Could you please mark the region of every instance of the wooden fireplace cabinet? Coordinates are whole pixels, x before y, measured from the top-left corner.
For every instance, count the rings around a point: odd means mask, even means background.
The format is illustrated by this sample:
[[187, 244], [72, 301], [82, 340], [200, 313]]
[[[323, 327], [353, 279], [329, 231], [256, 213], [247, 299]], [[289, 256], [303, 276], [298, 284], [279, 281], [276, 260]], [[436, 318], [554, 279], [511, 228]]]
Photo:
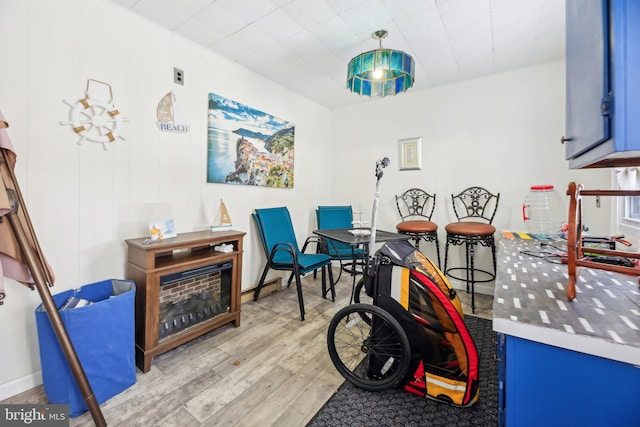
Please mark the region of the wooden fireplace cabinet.
[[[176, 347], [221, 326], [232, 322], [236, 327], [240, 325], [242, 257], [242, 244], [245, 233], [233, 230], [212, 232], [207, 230], [179, 234], [175, 237], [151, 244], [142, 244], [147, 238], [125, 239], [128, 249], [127, 278], [136, 282], [135, 321], [136, 364], [144, 373], [150, 370], [153, 357]], [[167, 275], [232, 260], [230, 310], [173, 334], [159, 340], [160, 277]], [[215, 251], [214, 247], [223, 243], [233, 245], [233, 250], [227, 253]]]

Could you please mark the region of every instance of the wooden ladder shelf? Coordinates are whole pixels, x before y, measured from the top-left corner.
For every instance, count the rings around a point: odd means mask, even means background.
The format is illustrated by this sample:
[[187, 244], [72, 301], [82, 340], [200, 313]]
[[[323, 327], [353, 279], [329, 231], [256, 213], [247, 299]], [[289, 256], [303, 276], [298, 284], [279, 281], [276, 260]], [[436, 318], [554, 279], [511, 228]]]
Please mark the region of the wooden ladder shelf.
[[[627, 275], [640, 277], [640, 268], [620, 266], [586, 260], [583, 253], [582, 238], [582, 196], [640, 196], [640, 190], [584, 190], [581, 184], [570, 182], [567, 193], [570, 198], [567, 239], [567, 255], [563, 262], [567, 263], [568, 267], [569, 281], [567, 289], [567, 296], [570, 301], [574, 300], [576, 296], [576, 283], [579, 272], [579, 267], [585, 267], [619, 273]], [[613, 256], [619, 256], [631, 259], [640, 259], [640, 254], [601, 248], [595, 248], [589, 247], [587, 252], [595, 254]]]

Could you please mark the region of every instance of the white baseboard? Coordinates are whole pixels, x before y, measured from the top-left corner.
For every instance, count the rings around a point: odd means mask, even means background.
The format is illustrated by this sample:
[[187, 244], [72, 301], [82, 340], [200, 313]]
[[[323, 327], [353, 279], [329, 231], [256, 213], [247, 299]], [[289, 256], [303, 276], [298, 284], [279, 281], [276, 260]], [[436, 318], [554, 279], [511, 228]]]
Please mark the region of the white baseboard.
[[0, 385], [0, 401], [4, 400], [38, 386], [43, 383], [42, 378], [42, 374], [40, 370], [36, 372], [28, 375], [14, 380]]

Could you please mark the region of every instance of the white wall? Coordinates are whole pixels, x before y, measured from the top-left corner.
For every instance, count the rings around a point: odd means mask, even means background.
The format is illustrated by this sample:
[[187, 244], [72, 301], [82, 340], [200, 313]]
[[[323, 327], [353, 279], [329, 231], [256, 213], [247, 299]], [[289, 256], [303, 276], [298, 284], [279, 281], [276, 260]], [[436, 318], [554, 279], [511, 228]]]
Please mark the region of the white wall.
[[[111, 277], [124, 277], [126, 260], [124, 239], [146, 235], [146, 202], [170, 202], [179, 233], [206, 228], [213, 218], [220, 198], [224, 198], [236, 228], [246, 232], [242, 288], [254, 287], [264, 260], [249, 213], [256, 207], [288, 205], [300, 241], [316, 226], [312, 211], [317, 204], [350, 204], [370, 211], [375, 186], [373, 171], [376, 158], [389, 155], [393, 162], [384, 177], [378, 226], [392, 230], [397, 220], [393, 195], [415, 185], [438, 193], [438, 211], [434, 217], [441, 225], [452, 219], [449, 194], [476, 183], [503, 193], [496, 224], [500, 228], [521, 228], [520, 207], [530, 184], [553, 183], [562, 193], [571, 179], [585, 183], [586, 188], [609, 187], [608, 171], [568, 171], [559, 140], [564, 128], [564, 62], [557, 62], [420, 92], [413, 92], [331, 112], [247, 70], [102, 0], [0, 0], [0, 40], [4, 41], [0, 73], [0, 108], [10, 122], [9, 132], [18, 153], [17, 175], [41, 245], [58, 278], [52, 293]], [[211, 91], [296, 123], [295, 188], [288, 190], [206, 183], [206, 112], [207, 94]], [[0, 311], [0, 340], [2, 347], [0, 370], [0, 400], [39, 384], [40, 365], [33, 309], [40, 303], [37, 294], [10, 280], [5, 280], [8, 296]], [[78, 136], [58, 122], [68, 119], [69, 107], [61, 101], [81, 99], [89, 77], [112, 84], [116, 106], [129, 121], [124, 126], [125, 141], [117, 141], [105, 152], [99, 144], [77, 145]], [[162, 96], [172, 89], [187, 112], [192, 127], [188, 135], [161, 134], [155, 126], [155, 107]], [[419, 136], [423, 139], [423, 170], [398, 172], [397, 139]], [[586, 211], [585, 215], [606, 227], [610, 223], [606, 204], [600, 210]], [[173, 85], [173, 66], [185, 70], [185, 87]]]
[[[0, 73], [0, 107], [10, 124], [9, 133], [18, 154], [16, 173], [41, 245], [57, 277], [52, 293], [110, 278], [121, 278], [125, 276], [126, 246], [123, 240], [148, 235], [145, 203], [168, 202], [171, 206], [178, 233], [206, 229], [215, 216], [220, 199], [224, 199], [236, 229], [246, 231], [243, 271], [243, 289], [255, 286], [265, 259], [249, 215], [254, 208], [288, 205], [301, 240], [310, 230], [311, 213], [318, 200], [328, 200], [332, 184], [323, 178], [330, 164], [331, 112], [250, 71], [103, 0], [26, 1], [0, 0], [0, 40], [4, 40]], [[208, 92], [216, 93], [295, 123], [296, 127], [295, 188], [277, 189], [206, 183], [207, 123]], [[3, 347], [0, 368], [0, 400], [41, 383], [34, 310], [40, 302], [38, 295], [12, 280], [5, 279], [7, 297], [0, 309], [0, 341]], [[62, 100], [76, 101], [83, 97], [88, 78], [111, 84], [116, 107], [127, 120], [122, 131], [126, 140], [113, 142], [105, 152], [100, 144], [88, 142], [77, 146], [78, 135], [58, 122], [68, 120], [70, 109]], [[162, 133], [156, 127], [156, 106], [164, 94], [172, 90], [190, 118], [191, 130], [185, 135]], [[173, 85], [173, 66], [185, 70], [185, 86]]]
[[[564, 133], [565, 113], [565, 61], [556, 61], [545, 64], [470, 80], [429, 90], [408, 93], [357, 106], [333, 110], [333, 145], [336, 155], [333, 167], [337, 174], [332, 195], [333, 202], [365, 206], [370, 212], [374, 189], [373, 166], [377, 158], [387, 156], [392, 160], [384, 175], [378, 222], [380, 229], [393, 230], [399, 218], [393, 196], [416, 186], [437, 195], [436, 211], [432, 219], [439, 224], [442, 260], [444, 264], [444, 226], [455, 219], [450, 196], [477, 184], [502, 195], [494, 223], [498, 230], [525, 230], [521, 207], [531, 185], [551, 183], [564, 198], [569, 181], [582, 182], [587, 189], [609, 188], [610, 171], [605, 169], [578, 171], [569, 170], [560, 139]], [[422, 170], [399, 171], [398, 139], [422, 137]], [[610, 225], [609, 199], [603, 198], [602, 208], [597, 209], [586, 201], [584, 214], [585, 222], [594, 233], [608, 234]], [[484, 266], [488, 267], [488, 250], [476, 252]], [[425, 245], [422, 250], [435, 259], [433, 245]], [[491, 288], [480, 285], [476, 288], [482, 292], [492, 292]], [[460, 249], [450, 255], [463, 254]], [[351, 182], [360, 183], [355, 188]]]

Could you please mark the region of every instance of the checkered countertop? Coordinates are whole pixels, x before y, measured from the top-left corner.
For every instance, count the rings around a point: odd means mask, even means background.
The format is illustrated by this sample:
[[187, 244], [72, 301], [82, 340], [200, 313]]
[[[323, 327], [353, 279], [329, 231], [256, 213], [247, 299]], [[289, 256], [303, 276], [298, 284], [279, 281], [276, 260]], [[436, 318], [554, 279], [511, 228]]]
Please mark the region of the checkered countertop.
[[502, 239], [499, 243], [499, 249], [493, 308], [493, 329], [497, 332], [580, 352], [640, 366], [640, 290], [637, 277], [581, 267], [576, 286], [577, 296], [575, 300], [570, 302], [565, 294], [568, 281], [567, 265], [558, 264], [559, 259], [551, 254], [560, 252], [538, 240]]

